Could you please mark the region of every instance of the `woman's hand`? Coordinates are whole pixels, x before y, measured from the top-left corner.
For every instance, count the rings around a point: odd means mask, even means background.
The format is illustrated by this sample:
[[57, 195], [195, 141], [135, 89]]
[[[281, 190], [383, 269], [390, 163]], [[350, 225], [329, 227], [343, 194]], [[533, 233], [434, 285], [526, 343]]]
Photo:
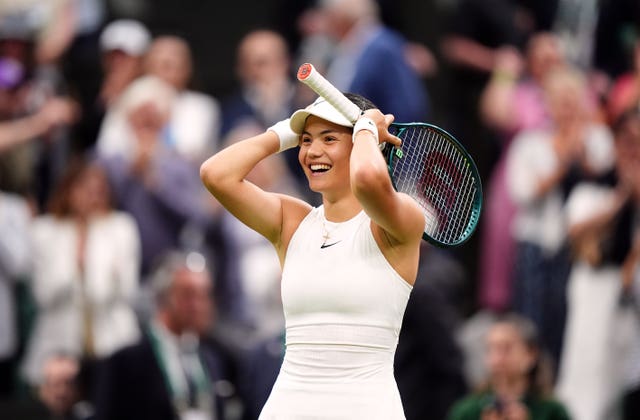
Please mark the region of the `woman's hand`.
[[363, 116], [367, 117], [374, 121], [377, 127], [378, 131], [379, 143], [383, 143], [386, 142], [391, 144], [396, 147], [400, 147], [402, 142], [399, 138], [393, 135], [388, 131], [389, 127], [395, 118], [392, 114], [384, 114], [378, 109], [371, 109], [364, 111]]

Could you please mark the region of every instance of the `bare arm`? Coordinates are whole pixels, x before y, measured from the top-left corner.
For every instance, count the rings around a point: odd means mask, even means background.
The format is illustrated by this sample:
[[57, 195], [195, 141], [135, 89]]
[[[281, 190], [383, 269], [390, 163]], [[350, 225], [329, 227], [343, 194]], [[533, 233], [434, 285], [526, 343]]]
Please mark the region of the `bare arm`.
[[442, 49], [444, 54], [450, 62], [479, 71], [488, 73], [493, 70], [495, 61], [495, 51], [471, 39], [454, 35], [450, 35], [442, 42]]
[[77, 111], [74, 104], [67, 99], [55, 98], [50, 100], [37, 112], [33, 115], [0, 123], [0, 153], [10, 149], [15, 146], [26, 142], [46, 133], [55, 125], [71, 123], [75, 119]]
[[480, 112], [483, 119], [487, 125], [501, 131], [512, 132], [517, 129], [516, 122], [514, 118], [513, 97], [522, 68], [522, 61], [517, 50], [511, 47], [504, 47], [497, 52], [496, 63], [492, 76], [483, 91], [480, 100]]
[[279, 142], [278, 135], [271, 131], [266, 132], [234, 144], [215, 154], [202, 164], [200, 171], [201, 178], [206, 187], [217, 200], [231, 213], [246, 225], [264, 236], [277, 247], [282, 261], [284, 250], [289, 239], [295, 229], [311, 207], [302, 201], [291, 197], [264, 191], [254, 184], [246, 180], [247, 175], [260, 161], [275, 153], [279, 150]]
[[[398, 245], [419, 242], [424, 228], [424, 215], [415, 201], [406, 195], [395, 191], [390, 178], [384, 158], [380, 152], [377, 141], [372, 133], [366, 130], [357, 131], [350, 159], [350, 178], [352, 191], [374, 223], [384, 231], [391, 245]], [[390, 115], [385, 116], [378, 110], [369, 110], [364, 114], [375, 122], [382, 141], [399, 144], [399, 140], [388, 133], [387, 129], [394, 117]]]

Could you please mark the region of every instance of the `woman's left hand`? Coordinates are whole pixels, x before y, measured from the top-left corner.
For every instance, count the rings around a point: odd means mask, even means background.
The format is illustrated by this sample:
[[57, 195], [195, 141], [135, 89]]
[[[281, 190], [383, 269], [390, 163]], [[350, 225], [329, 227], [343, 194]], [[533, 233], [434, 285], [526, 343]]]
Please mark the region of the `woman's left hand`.
[[391, 144], [396, 147], [400, 147], [402, 142], [401, 139], [393, 135], [388, 131], [389, 127], [395, 118], [392, 114], [384, 114], [378, 109], [370, 109], [365, 111], [363, 115], [373, 120], [377, 127], [378, 131], [379, 138], [379, 142], [382, 143], [386, 142]]

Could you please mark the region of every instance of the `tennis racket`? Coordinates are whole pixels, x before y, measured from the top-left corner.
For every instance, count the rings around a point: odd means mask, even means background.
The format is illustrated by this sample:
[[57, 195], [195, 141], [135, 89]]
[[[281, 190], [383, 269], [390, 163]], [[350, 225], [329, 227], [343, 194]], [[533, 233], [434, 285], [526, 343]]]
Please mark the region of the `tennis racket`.
[[[451, 247], [460, 245], [470, 238], [477, 226], [480, 217], [482, 205], [482, 187], [476, 164], [464, 148], [451, 134], [436, 126], [424, 123], [393, 123], [388, 130], [403, 141], [400, 149], [386, 143], [383, 151], [394, 188], [398, 191], [408, 194], [422, 207], [425, 218], [425, 225], [423, 239], [439, 247]], [[363, 112], [324, 77], [310, 63], [304, 63], [298, 70], [297, 77], [351, 121], [355, 122]]]

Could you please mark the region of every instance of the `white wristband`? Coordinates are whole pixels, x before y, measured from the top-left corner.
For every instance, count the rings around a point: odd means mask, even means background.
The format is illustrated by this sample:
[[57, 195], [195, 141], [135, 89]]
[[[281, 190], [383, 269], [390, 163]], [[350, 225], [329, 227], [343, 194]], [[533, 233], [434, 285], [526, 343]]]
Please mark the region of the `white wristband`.
[[356, 136], [360, 131], [365, 130], [370, 132], [374, 137], [377, 145], [379, 143], [379, 139], [377, 126], [371, 118], [365, 117], [360, 117], [355, 124], [353, 128], [353, 132], [352, 139], [355, 143]]
[[280, 145], [279, 152], [298, 146], [299, 142], [299, 135], [293, 132], [290, 126], [290, 119], [286, 119], [281, 121], [280, 121], [267, 129], [276, 133], [280, 141]]

